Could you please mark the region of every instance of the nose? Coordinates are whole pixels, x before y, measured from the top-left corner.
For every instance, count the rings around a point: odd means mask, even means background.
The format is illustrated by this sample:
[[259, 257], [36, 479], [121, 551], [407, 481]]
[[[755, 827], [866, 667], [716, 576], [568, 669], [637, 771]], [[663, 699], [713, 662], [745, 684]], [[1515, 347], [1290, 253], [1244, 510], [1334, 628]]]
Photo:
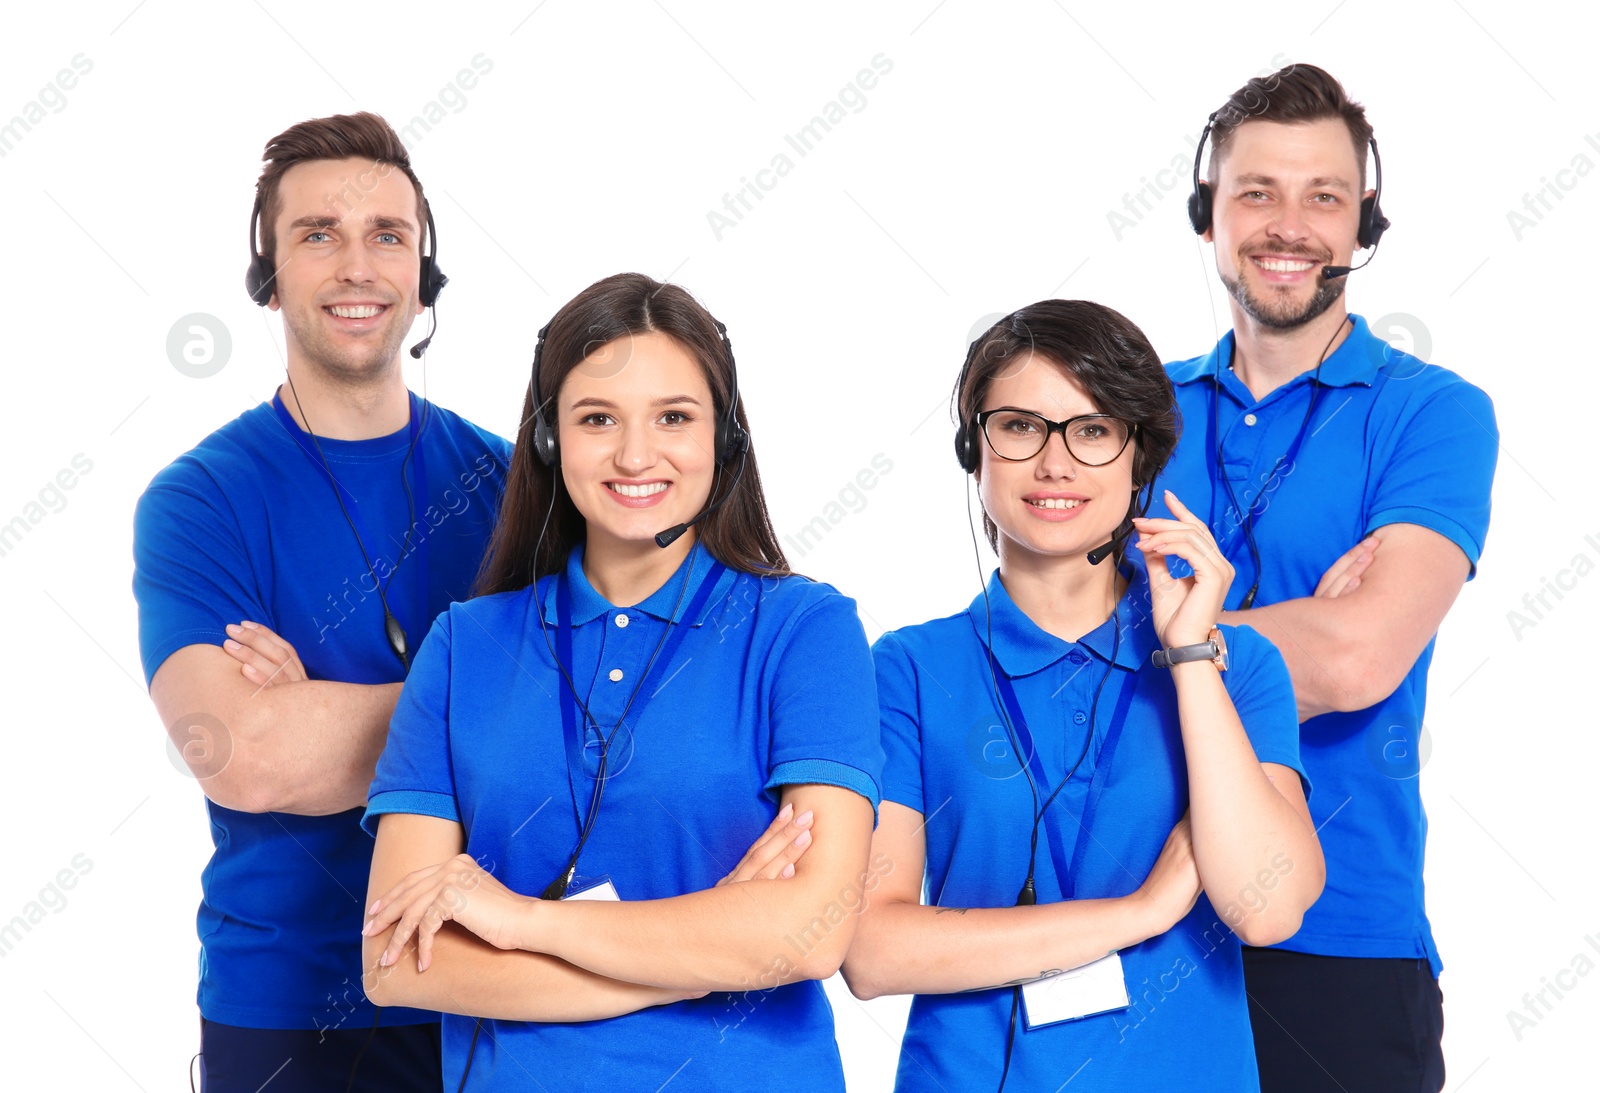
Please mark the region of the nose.
[[1303, 211], [1298, 205], [1292, 202], [1285, 202], [1280, 205], [1280, 209], [1269, 222], [1268, 233], [1287, 242], [1292, 242], [1302, 239], [1308, 234]]
[[374, 264], [365, 238], [355, 237], [346, 240], [340, 249], [338, 271], [338, 277], [342, 282], [356, 284], [370, 284], [376, 279]]
[[1077, 463], [1068, 450], [1064, 436], [1060, 430], [1052, 430], [1046, 439], [1045, 445], [1040, 454], [1038, 472], [1047, 477], [1064, 478], [1070, 480], [1076, 477]]
[[618, 432], [618, 441], [613, 460], [619, 468], [634, 475], [655, 465], [657, 458], [657, 449], [649, 425], [620, 425]]

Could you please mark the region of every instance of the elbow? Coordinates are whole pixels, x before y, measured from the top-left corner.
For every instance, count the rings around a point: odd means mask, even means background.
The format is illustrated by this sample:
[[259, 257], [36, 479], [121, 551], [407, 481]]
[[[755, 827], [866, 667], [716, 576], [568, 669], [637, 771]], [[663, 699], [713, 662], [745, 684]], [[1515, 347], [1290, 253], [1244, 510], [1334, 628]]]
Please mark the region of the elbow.
[[842, 977], [853, 996], [862, 1001], [868, 1001], [890, 993], [884, 980], [864, 954], [860, 953], [860, 946], [856, 946], [841, 967]]
[[[810, 949], [795, 963], [794, 979], [825, 980], [840, 972], [844, 967], [853, 929], [847, 924], [840, 924], [827, 939], [825, 943]], [[837, 937], [844, 932], [844, 937]]]
[[209, 777], [197, 778], [198, 783], [208, 799], [218, 806], [243, 813], [262, 814], [270, 812], [296, 812], [294, 801], [283, 787], [277, 785], [272, 771], [236, 752], [222, 769]]
[[1326, 704], [1330, 710], [1348, 713], [1363, 710], [1382, 702], [1392, 695], [1404, 680], [1410, 669], [1411, 662], [1403, 663], [1385, 650], [1369, 646], [1347, 647], [1336, 661], [1331, 677], [1333, 684]]
[[379, 959], [387, 944], [390, 933], [386, 932], [381, 938], [364, 938], [362, 953], [362, 984], [365, 995], [373, 1005], [384, 1008], [407, 1007], [431, 1008], [415, 989], [418, 979], [416, 975], [397, 974], [401, 968], [399, 963], [384, 967], [379, 965]]
[[1304, 914], [1299, 911], [1289, 911], [1271, 915], [1255, 916], [1241, 923], [1234, 930], [1243, 944], [1253, 947], [1263, 947], [1275, 945], [1288, 940], [1299, 930]]

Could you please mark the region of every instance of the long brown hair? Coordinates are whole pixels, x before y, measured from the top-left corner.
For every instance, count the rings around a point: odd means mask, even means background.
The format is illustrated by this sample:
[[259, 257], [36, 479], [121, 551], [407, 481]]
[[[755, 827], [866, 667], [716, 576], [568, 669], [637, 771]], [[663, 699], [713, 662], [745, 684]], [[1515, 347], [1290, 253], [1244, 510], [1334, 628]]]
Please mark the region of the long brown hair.
[[[636, 273], [622, 273], [595, 282], [560, 309], [550, 321], [539, 356], [538, 392], [529, 384], [499, 517], [474, 590], [479, 595], [522, 589], [563, 566], [571, 549], [585, 538], [585, 520], [565, 491], [558, 487], [560, 466], [546, 466], [533, 450], [536, 415], [543, 413], [552, 428], [557, 397], [567, 375], [591, 353], [615, 339], [646, 333], [664, 333], [685, 348], [700, 364], [712, 393], [715, 418], [722, 418], [733, 390], [733, 361], [715, 320], [686, 290]], [[699, 540], [715, 558], [730, 567], [760, 576], [791, 573], [771, 523], [752, 444], [744, 455], [743, 473], [727, 500], [695, 527]], [[714, 497], [735, 471], [739, 456], [733, 456], [714, 479]], [[749, 433], [742, 398], [735, 407], [736, 420]]]

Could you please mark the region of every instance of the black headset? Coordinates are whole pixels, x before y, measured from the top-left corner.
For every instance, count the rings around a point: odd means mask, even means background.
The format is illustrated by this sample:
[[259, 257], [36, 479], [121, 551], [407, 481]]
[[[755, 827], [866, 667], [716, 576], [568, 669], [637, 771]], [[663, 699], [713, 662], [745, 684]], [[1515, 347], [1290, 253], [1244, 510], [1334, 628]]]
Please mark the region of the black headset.
[[[1206, 143], [1221, 110], [1210, 115], [1198, 143], [1193, 169], [1193, 188], [1188, 200], [1188, 215], [1191, 226], [1196, 234], [1202, 235], [1212, 227], [1213, 194], [1209, 184], [1200, 180], [1200, 169]], [[1380, 205], [1382, 182], [1381, 160], [1375, 138], [1368, 136], [1375, 168], [1375, 185], [1373, 195], [1362, 199], [1358, 224], [1357, 242], [1362, 249], [1376, 246], [1385, 230], [1390, 227], [1390, 221], [1383, 215]]]
[[[737, 420], [739, 392], [736, 362], [725, 325], [713, 318], [730, 362], [730, 394], [724, 412], [718, 417], [715, 430], [714, 457], [717, 466], [721, 467], [737, 456], [741, 456], [748, 450], [749, 435]], [[556, 467], [559, 462], [558, 435], [552, 399], [541, 405], [539, 398], [542, 357], [547, 334], [551, 324], [547, 323], [539, 332], [533, 361], [530, 392], [535, 405], [534, 416], [533, 449], [540, 462], [547, 467]]]
[[[980, 464], [981, 452], [977, 440], [978, 429], [975, 418], [959, 420], [954, 439], [956, 457], [963, 471], [969, 474], [975, 473]], [[1001, 319], [972, 341], [960, 372], [955, 390], [958, 413], [961, 396], [979, 346], [993, 329], [1006, 319]]]
[[[275, 290], [276, 271], [270, 259], [258, 250], [258, 228], [262, 211], [262, 197], [259, 190], [251, 214], [249, 243], [251, 256], [244, 283], [253, 302], [264, 307], [269, 303]], [[424, 206], [430, 250], [420, 258], [419, 300], [426, 306], [432, 307], [449, 279], [436, 263], [436, 232], [430, 206]]]

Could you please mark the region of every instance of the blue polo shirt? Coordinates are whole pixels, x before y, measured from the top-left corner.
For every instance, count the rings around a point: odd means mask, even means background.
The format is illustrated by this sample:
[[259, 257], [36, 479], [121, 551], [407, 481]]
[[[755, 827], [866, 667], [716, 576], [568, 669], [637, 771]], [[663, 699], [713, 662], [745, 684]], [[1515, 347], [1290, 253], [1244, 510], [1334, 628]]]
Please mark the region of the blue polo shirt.
[[[1257, 400], [1229, 369], [1235, 343], [1232, 331], [1207, 355], [1167, 366], [1185, 426], [1176, 452], [1157, 484], [1152, 515], [1167, 515], [1160, 490], [1169, 488], [1196, 514], [1207, 514], [1219, 544], [1237, 570], [1227, 603], [1235, 609], [1256, 577], [1239, 515], [1216, 473], [1219, 420], [1223, 468], [1244, 511], [1251, 511], [1261, 564], [1257, 607], [1313, 594], [1319, 579], [1340, 555], [1379, 527], [1400, 522], [1427, 527], [1454, 542], [1476, 570], [1488, 527], [1498, 436], [1492, 403], [1482, 391], [1456, 375], [1395, 349], [1371, 333], [1365, 320], [1355, 315], [1352, 331], [1323, 365], [1319, 385], [1308, 371]], [[1310, 803], [1327, 861], [1326, 887], [1286, 949], [1322, 956], [1428, 958], [1436, 977], [1441, 966], [1424, 906], [1423, 874], [1426, 821], [1417, 779], [1428, 746], [1423, 731], [1427, 672], [1434, 648], [1431, 640], [1393, 695], [1364, 710], [1318, 716], [1301, 725], [1301, 754], [1318, 794]], [[1295, 460], [1273, 469], [1300, 433], [1314, 387], [1321, 392]]]
[[[663, 587], [634, 607], [612, 606], [583, 575], [581, 546], [571, 553], [565, 570], [571, 594], [572, 680], [600, 726], [614, 727], [675, 610], [692, 606], [706, 579], [717, 581], [671, 659], [651, 674], [611, 744], [608, 782], [574, 887], [608, 878], [624, 901], [664, 898], [713, 887], [776, 815], [781, 786], [810, 783], [848, 787], [877, 805], [882, 759], [870, 653], [853, 601], [827, 586], [798, 576], [761, 578], [726, 568], [713, 579], [709, 555], [698, 545]], [[380, 814], [402, 812], [458, 821], [466, 832], [466, 850], [516, 892], [538, 895], [565, 867], [588, 809], [599, 756], [597, 732], [574, 720], [584, 745], [570, 748], [563, 738], [562, 687], [551, 647], [558, 648], [556, 578], [548, 575], [532, 587], [455, 604], [436, 623], [404, 688], [371, 792], [366, 827], [373, 832]], [[831, 1009], [819, 981], [773, 985], [808, 943], [799, 931], [774, 951], [772, 967], [748, 991], [726, 992], [604, 1020], [564, 1024], [485, 1020], [472, 1060], [471, 1090], [529, 1089], [532, 1074], [544, 1089], [638, 1089], [719, 1090], [742, 1087], [779, 1065], [786, 1089], [841, 1092], [844, 1086]], [[465, 1068], [476, 1018], [445, 1015], [442, 1028], [445, 1080], [455, 1083]]]
[[[190, 644], [222, 644], [226, 625], [247, 619], [263, 623], [293, 645], [311, 679], [367, 684], [400, 682], [405, 674], [388, 643], [375, 584], [327, 479], [268, 402], [227, 423], [159, 473], [139, 500], [135, 516], [133, 589], [138, 602], [140, 647], [147, 683], [171, 654]], [[371, 1028], [375, 1013], [361, 990], [361, 927], [373, 845], [359, 828], [360, 808], [329, 816], [237, 812], [206, 800], [215, 850], [201, 876], [199, 1008], [207, 1020], [238, 1027], [311, 1030]], [[354, 441], [320, 439], [322, 452], [362, 529], [364, 545], [411, 649], [417, 648], [438, 611], [468, 594], [496, 517], [510, 450], [508, 443], [440, 407], [415, 399], [416, 450], [411, 453], [410, 427], [384, 437]], [[438, 1018], [419, 1010], [385, 1009], [383, 1025], [414, 1024]]]
[[[1033, 802], [999, 712], [986, 647], [993, 648], [994, 670], [1012, 685], [1026, 728], [1019, 745], [1033, 759], [1042, 803], [1082, 753], [1096, 693], [1104, 681], [1088, 753], [1041, 823], [1035, 878], [1038, 902], [1124, 896], [1139, 888], [1190, 800], [1172, 673], [1148, 662], [1158, 643], [1147, 613], [1143, 573], [1137, 571], [1113, 618], [1075, 643], [1047, 634], [1016, 606], [996, 574], [988, 583], [989, 620], [981, 594], [963, 613], [887, 633], [874, 646], [885, 751], [884, 796], [926, 816], [925, 903], [953, 907], [1012, 907], [1027, 874]], [[1258, 1088], [1238, 940], [1203, 894], [1190, 914], [1167, 932], [1120, 952], [1131, 1005], [1126, 1009], [1029, 1030], [1019, 1013], [1008, 1087], [1020, 1090], [1055, 1090], [1076, 1076], [1084, 1089], [1144, 1091], [1161, 1088], [1236, 1092]], [[901, 1052], [896, 1089], [905, 1093], [992, 1089], [1000, 1078], [1012, 1002], [1011, 989], [914, 997]], [[1233, 663], [1223, 678], [1259, 759], [1300, 770], [1292, 689], [1281, 655], [1249, 627], [1223, 627]], [[1079, 828], [1089, 796], [1097, 801], [1087, 833]], [[1113, 723], [1125, 690], [1130, 696], [1120, 730]]]

